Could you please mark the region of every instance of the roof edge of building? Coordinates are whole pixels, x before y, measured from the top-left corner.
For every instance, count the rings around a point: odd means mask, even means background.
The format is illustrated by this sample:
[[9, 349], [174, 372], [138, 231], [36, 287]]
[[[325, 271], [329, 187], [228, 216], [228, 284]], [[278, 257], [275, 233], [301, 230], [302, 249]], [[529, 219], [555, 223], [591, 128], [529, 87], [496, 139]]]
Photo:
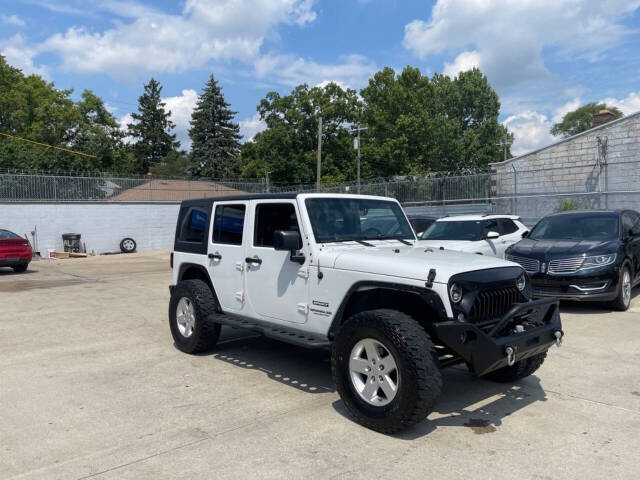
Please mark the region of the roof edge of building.
[[633, 113], [619, 118], [577, 134], [560, 140], [545, 146], [501, 162], [495, 162], [489, 163], [489, 167], [497, 167], [510, 164], [524, 157], [538, 153], [549, 148], [551, 148], [579, 137], [587, 135], [610, 126], [640, 115], [640, 111]]

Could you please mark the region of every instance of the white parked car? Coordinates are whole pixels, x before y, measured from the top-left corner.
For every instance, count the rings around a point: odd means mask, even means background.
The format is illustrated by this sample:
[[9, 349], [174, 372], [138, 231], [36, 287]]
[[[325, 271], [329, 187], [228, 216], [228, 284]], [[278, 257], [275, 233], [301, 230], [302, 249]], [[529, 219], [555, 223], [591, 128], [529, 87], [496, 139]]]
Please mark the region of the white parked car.
[[434, 223], [420, 236], [418, 245], [439, 248], [499, 257], [504, 258], [506, 249], [521, 240], [529, 230], [522, 222], [520, 217], [512, 215], [500, 215], [487, 214], [483, 215], [465, 215], [446, 217], [439, 219]]
[[[223, 325], [260, 332], [267, 336], [304, 347], [330, 349], [333, 380], [346, 408], [361, 425], [390, 434], [424, 419], [434, 407], [442, 386], [441, 368], [465, 363], [475, 374], [498, 381], [513, 381], [530, 375], [540, 367], [551, 345], [560, 343], [562, 335], [557, 299], [532, 300], [528, 276], [520, 265], [493, 257], [416, 247], [416, 237], [399, 203], [389, 198], [351, 195], [293, 193], [237, 196], [183, 201], [179, 214], [172, 257], [173, 277], [169, 307], [169, 324], [176, 348], [190, 354], [214, 348]], [[226, 377], [218, 380], [221, 384], [234, 380]]]

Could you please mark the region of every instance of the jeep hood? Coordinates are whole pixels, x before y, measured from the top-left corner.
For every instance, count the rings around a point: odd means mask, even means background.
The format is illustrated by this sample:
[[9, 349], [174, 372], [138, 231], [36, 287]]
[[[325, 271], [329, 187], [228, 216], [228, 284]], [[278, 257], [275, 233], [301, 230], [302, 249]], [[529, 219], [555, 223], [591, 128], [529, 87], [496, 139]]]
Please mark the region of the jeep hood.
[[319, 256], [320, 268], [324, 267], [404, 278], [420, 280], [426, 280], [430, 269], [436, 269], [435, 283], [447, 283], [450, 277], [459, 273], [494, 268], [519, 266], [518, 264], [493, 257], [448, 250], [437, 250], [427, 249], [421, 245], [416, 247], [402, 246], [388, 246], [366, 247], [362, 246], [334, 247], [323, 251]]

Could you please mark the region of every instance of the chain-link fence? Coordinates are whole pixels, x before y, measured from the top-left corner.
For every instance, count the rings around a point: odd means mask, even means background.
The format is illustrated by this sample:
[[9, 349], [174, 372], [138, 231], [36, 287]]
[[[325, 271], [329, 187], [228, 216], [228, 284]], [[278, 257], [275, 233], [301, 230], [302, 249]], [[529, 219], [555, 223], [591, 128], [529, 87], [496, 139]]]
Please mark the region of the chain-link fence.
[[608, 164], [585, 162], [573, 165], [535, 169], [519, 168], [505, 164], [490, 173], [471, 173], [463, 175], [439, 174], [429, 176], [366, 180], [358, 186], [356, 182], [340, 183], [322, 183], [318, 191], [316, 184], [274, 185], [264, 180], [248, 181], [234, 181], [167, 179], [151, 177], [128, 177], [0, 173], [0, 202], [177, 202], [188, 199], [251, 193], [296, 191], [301, 192], [355, 193], [393, 197], [412, 210], [437, 215], [477, 212], [516, 213], [530, 223], [547, 214], [562, 210], [602, 208], [632, 208], [640, 210], [640, 161], [631, 159]]

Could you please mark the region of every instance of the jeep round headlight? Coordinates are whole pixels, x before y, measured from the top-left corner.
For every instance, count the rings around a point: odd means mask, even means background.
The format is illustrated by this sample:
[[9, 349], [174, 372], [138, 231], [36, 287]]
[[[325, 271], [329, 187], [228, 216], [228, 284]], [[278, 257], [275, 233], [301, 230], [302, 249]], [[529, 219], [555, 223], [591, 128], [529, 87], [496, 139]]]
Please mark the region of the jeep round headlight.
[[526, 276], [523, 272], [517, 279], [516, 281], [516, 285], [519, 291], [521, 292], [525, 289], [526, 283]]
[[461, 301], [463, 294], [462, 286], [461, 288], [457, 283], [453, 283], [450, 287], [449, 290], [450, 298], [452, 302], [457, 304]]

